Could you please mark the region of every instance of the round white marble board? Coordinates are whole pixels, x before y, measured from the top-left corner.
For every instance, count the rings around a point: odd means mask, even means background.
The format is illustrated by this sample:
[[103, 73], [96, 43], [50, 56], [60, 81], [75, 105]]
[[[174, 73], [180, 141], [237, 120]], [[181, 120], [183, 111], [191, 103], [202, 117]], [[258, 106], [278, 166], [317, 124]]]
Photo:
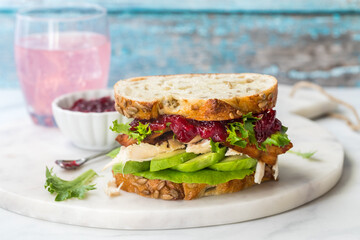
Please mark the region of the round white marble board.
[[[343, 163], [343, 148], [332, 135], [312, 121], [293, 115], [284, 115], [279, 117], [285, 125], [289, 127], [288, 133], [294, 145], [294, 150], [306, 152], [311, 151], [317, 151], [314, 157], [318, 158], [314, 162], [289, 153], [279, 156], [279, 181], [266, 182], [237, 193], [203, 198], [190, 201], [168, 201], [144, 198], [138, 195], [122, 192], [120, 196], [111, 198], [104, 193], [105, 185], [111, 178], [111, 170], [100, 172], [103, 166], [107, 163], [108, 159], [100, 159], [76, 171], [65, 171], [54, 165], [54, 159], [70, 159], [88, 155], [92, 152], [79, 149], [73, 146], [58, 130], [35, 126], [29, 121], [23, 119], [19, 121], [0, 128], [0, 157], [1, 161], [0, 176], [0, 207], [27, 216], [50, 221], [69, 224], [92, 227], [120, 229], [166, 229], [196, 227], [234, 223], [274, 215], [294, 208], [304, 204], [324, 194], [334, 186], [341, 176]], [[98, 172], [100, 176], [95, 180], [97, 189], [89, 192], [84, 200], [72, 199], [61, 202], [54, 202], [55, 195], [52, 195], [44, 189], [45, 175], [45, 166], [54, 167], [54, 171], [60, 178], [71, 179], [90, 168]]]

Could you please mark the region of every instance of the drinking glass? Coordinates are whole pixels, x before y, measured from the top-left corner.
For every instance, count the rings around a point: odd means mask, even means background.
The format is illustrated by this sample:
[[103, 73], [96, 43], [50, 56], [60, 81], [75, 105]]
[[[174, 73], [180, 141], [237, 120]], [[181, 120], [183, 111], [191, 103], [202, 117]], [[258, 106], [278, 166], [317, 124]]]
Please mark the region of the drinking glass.
[[103, 88], [107, 86], [110, 57], [110, 44], [107, 20], [106, 10], [98, 5], [88, 4], [69, 4], [60, 6], [54, 6], [34, 7], [21, 10], [16, 14], [15, 47], [15, 55], [18, 77], [26, 102], [28, 111], [34, 123], [45, 126], [55, 126], [52, 114], [51, 103], [57, 96], [74, 91]]

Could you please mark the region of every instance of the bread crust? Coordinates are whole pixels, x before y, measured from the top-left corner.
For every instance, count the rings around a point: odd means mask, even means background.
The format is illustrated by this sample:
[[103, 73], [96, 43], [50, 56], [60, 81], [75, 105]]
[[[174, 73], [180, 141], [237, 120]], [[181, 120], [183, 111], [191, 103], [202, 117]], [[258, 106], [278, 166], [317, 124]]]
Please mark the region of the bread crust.
[[[239, 118], [243, 115], [250, 112], [255, 113], [259, 113], [271, 108], [275, 107], [278, 93], [277, 86], [278, 86], [276, 78], [267, 75], [265, 76], [271, 78], [274, 83], [270, 88], [261, 91], [253, 95], [238, 97], [237, 96], [227, 99], [174, 99], [176, 98], [150, 101], [149, 102], [136, 100], [120, 95], [116, 89], [121, 88], [123, 81], [132, 82], [138, 82], [154, 76], [132, 78], [119, 81], [114, 85], [115, 95], [115, 107], [117, 111], [129, 118], [150, 119], [156, 118], [160, 115], [171, 114], [179, 115], [200, 121], [212, 121], [229, 120]], [[186, 78], [204, 76], [209, 74], [185, 74], [181, 75], [160, 75], [154, 77], [159, 77], [164, 78], [172, 76], [178, 76]], [[236, 75], [256, 76], [260, 76], [260, 74], [256, 74], [245, 73]], [[233, 76], [235, 74], [210, 74], [211, 75]]]
[[[155, 179], [148, 179], [130, 174], [124, 174], [118, 173], [113, 175], [117, 186], [121, 186], [120, 188], [125, 191], [137, 194], [146, 197], [167, 200], [191, 200], [207, 196], [218, 195], [237, 192], [245, 189], [254, 185], [254, 174], [247, 176], [243, 179], [235, 179], [222, 184], [214, 185], [191, 183], [175, 183], [170, 181]], [[266, 164], [265, 173], [262, 182], [272, 180], [274, 180], [271, 167]]]

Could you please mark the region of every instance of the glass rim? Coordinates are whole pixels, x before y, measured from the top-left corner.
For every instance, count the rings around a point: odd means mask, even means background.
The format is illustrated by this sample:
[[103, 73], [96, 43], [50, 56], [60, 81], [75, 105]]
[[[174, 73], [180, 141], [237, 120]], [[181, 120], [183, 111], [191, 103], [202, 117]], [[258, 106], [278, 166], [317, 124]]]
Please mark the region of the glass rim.
[[[16, 16], [17, 19], [23, 19], [29, 21], [50, 22], [48, 21], [57, 22], [64, 22], [81, 21], [90, 20], [106, 16], [107, 12], [106, 8], [103, 7], [97, 4], [87, 3], [67, 3], [62, 5], [56, 4], [49, 5], [43, 6], [35, 6], [22, 8], [17, 11]], [[48, 10], [59, 9], [68, 9], [72, 8], [85, 9], [87, 8], [96, 10], [99, 12], [92, 14], [84, 14], [84, 16], [68, 17], [60, 17], [56, 18], [52, 17], [39, 17], [28, 15], [31, 11], [39, 10], [43, 10], [50, 9]]]

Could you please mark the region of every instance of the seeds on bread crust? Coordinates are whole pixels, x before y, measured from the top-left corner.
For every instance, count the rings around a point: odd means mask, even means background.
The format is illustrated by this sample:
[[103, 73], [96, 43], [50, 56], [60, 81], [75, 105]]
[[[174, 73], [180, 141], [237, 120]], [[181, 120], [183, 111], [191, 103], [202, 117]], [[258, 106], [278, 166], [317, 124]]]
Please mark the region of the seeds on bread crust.
[[137, 108], [133, 107], [129, 107], [125, 110], [129, 113], [128, 114], [132, 115], [136, 114], [139, 110]]
[[174, 197], [168, 194], [163, 194], [161, 197], [162, 199], [167, 200], [172, 200], [173, 198]]
[[[115, 97], [118, 111], [128, 117], [144, 119], [151, 119], [163, 114], [174, 114], [201, 121], [211, 121], [228, 120], [232, 119], [229, 113], [233, 113], [234, 117], [240, 117], [248, 112], [259, 113], [265, 110], [264, 108], [271, 108], [275, 106], [277, 95], [277, 80], [271, 76], [258, 74], [186, 74], [182, 75], [155, 76], [135, 78], [119, 81], [115, 86]], [[163, 90], [164, 87], [171, 87], [168, 91]], [[148, 86], [148, 90], [143, 89], [145, 85]], [[229, 86], [228, 81], [232, 85], [232, 90]], [[126, 89], [134, 89], [131, 91], [126, 91]], [[154, 93], [159, 94], [156, 97]], [[195, 90], [195, 86], [199, 86]]]
[[179, 192], [178, 194], [177, 190], [173, 189], [170, 189], [170, 194], [173, 198], [177, 199], [179, 196]]
[[165, 181], [162, 181], [158, 184], [157, 189], [158, 190], [160, 191], [165, 185]]
[[[142, 196], [147, 197], [158, 199], [169, 200], [180, 200], [178, 199], [190, 200], [204, 196], [217, 195], [236, 192], [242, 190], [255, 184], [253, 175], [250, 175], [241, 180], [235, 179], [228, 182], [216, 185], [212, 185], [193, 183], [177, 183], [166, 181], [167, 186], [162, 188], [161, 191], [154, 189], [154, 187], [159, 185], [159, 181], [163, 184], [166, 182], [161, 180], [155, 179], [148, 179], [147, 184], [140, 185], [138, 184], [132, 184], [137, 180], [134, 175], [130, 174], [123, 174], [119, 173], [114, 175], [116, 181], [116, 185], [119, 187], [121, 184], [121, 189], [125, 191], [130, 192], [136, 193]], [[265, 174], [262, 181], [273, 180], [272, 171], [270, 166], [266, 164], [265, 172], [271, 174]]]
[[265, 101], [261, 102], [258, 104], [259, 108], [264, 109], [267, 104], [267, 103], [268, 102]]
[[121, 107], [119, 107], [115, 102], [115, 109], [120, 113], [123, 115], [125, 115]]
[[158, 197], [159, 199], [160, 192], [157, 190], [155, 190], [153, 194], [153, 197], [157, 199]]
[[141, 185], [145, 184], [148, 180], [145, 178], [141, 178], [142, 179], [138, 179], [136, 182]]
[[138, 102], [134, 102], [135, 107], [137, 107], [139, 109], [144, 109], [145, 107], [145, 106]]
[[142, 193], [146, 195], [150, 195], [151, 192], [150, 191], [145, 189], [145, 190], [142, 191]]

